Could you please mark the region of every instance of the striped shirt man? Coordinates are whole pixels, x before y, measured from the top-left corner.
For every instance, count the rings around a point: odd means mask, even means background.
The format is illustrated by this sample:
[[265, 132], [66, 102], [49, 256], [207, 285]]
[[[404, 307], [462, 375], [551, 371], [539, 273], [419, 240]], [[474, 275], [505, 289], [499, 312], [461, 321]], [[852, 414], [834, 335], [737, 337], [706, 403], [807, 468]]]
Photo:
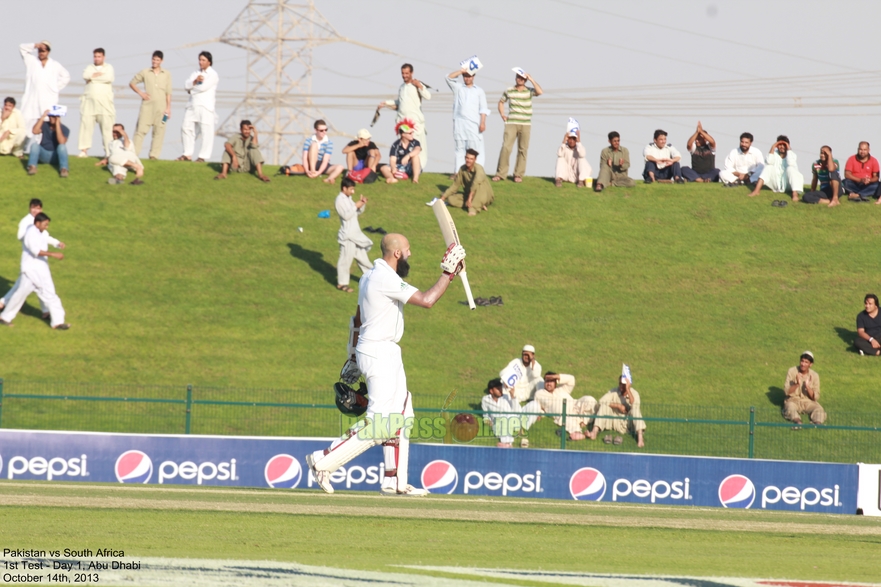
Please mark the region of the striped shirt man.
[[320, 140], [314, 135], [305, 140], [303, 152], [307, 154], [313, 141], [317, 141], [319, 146], [318, 149], [318, 161], [319, 165], [326, 155], [329, 158], [333, 151], [333, 144], [327, 135], [322, 139]]
[[534, 88], [524, 86], [522, 90], [512, 87], [508, 88], [501, 97], [500, 102], [509, 102], [509, 110], [506, 124], [512, 124], [531, 125], [532, 109], [532, 100], [533, 96], [538, 95]]

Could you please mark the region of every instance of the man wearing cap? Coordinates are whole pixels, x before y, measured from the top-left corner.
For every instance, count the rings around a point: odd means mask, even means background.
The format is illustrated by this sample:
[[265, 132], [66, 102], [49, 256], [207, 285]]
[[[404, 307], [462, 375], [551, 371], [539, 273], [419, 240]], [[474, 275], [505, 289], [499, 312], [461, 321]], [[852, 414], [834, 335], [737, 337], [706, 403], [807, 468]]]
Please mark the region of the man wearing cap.
[[250, 120], [241, 120], [240, 125], [240, 132], [225, 142], [223, 155], [221, 172], [214, 178], [218, 180], [227, 179], [227, 172], [231, 169], [236, 172], [249, 173], [254, 170], [258, 178], [265, 183], [269, 183], [270, 179], [263, 173], [262, 166], [264, 159], [259, 149], [257, 132]]
[[15, 107], [17, 103], [13, 97], [6, 97], [4, 101], [2, 113], [0, 113], [0, 155], [12, 155], [18, 157], [22, 157], [23, 153], [23, 144], [28, 134], [21, 111]]
[[425, 128], [425, 118], [421, 108], [422, 100], [431, 100], [431, 94], [427, 86], [413, 77], [413, 65], [406, 63], [401, 66], [401, 74], [403, 82], [399, 89], [397, 99], [381, 102], [377, 108], [390, 108], [396, 111], [396, 124], [406, 119], [411, 120], [415, 126], [414, 133], [414, 138], [423, 148], [419, 154], [421, 169], [425, 169], [428, 161], [427, 152], [427, 132]]
[[112, 84], [115, 78], [114, 70], [112, 65], [105, 63], [105, 50], [97, 47], [93, 52], [93, 64], [86, 67], [83, 73], [83, 78], [85, 82], [85, 89], [81, 99], [81, 121], [79, 139], [80, 158], [86, 158], [92, 143], [92, 136], [96, 121], [101, 129], [104, 151], [104, 158], [110, 157], [109, 149], [112, 138], [112, 131], [116, 118]]
[[[496, 447], [503, 448], [509, 448], [513, 446], [514, 436], [520, 432], [521, 428], [520, 405], [514, 396], [514, 389], [504, 385], [499, 377], [488, 381], [486, 393], [481, 402], [481, 408], [484, 413], [483, 417], [486, 423], [492, 426], [493, 434], [497, 436], [499, 441]], [[529, 445], [524, 437], [525, 446]], [[502, 413], [494, 417], [493, 413]]]
[[860, 312], [857, 317], [857, 337], [854, 343], [861, 356], [862, 355], [877, 356], [881, 355], [881, 343], [878, 342], [881, 337], [881, 313], [879, 313], [879, 302], [878, 298], [875, 294], [869, 293], [864, 297], [864, 311]]
[[556, 426], [563, 426], [563, 417], [564, 401], [566, 414], [565, 428], [569, 439], [575, 441], [586, 439], [585, 432], [591, 418], [595, 413], [597, 404], [596, 399], [588, 395], [575, 400], [571, 394], [575, 385], [575, 377], [568, 374], [560, 374], [549, 371], [544, 376], [544, 387], [535, 392], [535, 401], [540, 407], [542, 413], [553, 414], [560, 414], [552, 416]]
[[347, 167], [349, 171], [359, 171], [368, 167], [371, 171], [376, 172], [381, 156], [379, 149], [371, 139], [371, 134], [367, 129], [363, 128], [358, 131], [356, 140], [350, 142], [343, 148], [342, 152], [346, 157]]
[[600, 160], [600, 169], [595, 188], [596, 192], [602, 192], [605, 187], [635, 187], [635, 181], [627, 175], [630, 165], [629, 150], [620, 145], [620, 133], [613, 131], [608, 134], [609, 146], [601, 151]]
[[801, 354], [799, 365], [788, 370], [784, 384], [784, 389], [786, 396], [782, 411], [784, 418], [798, 425], [802, 424], [801, 414], [807, 414], [810, 418], [811, 423], [819, 425], [824, 423], [826, 419], [826, 413], [818, 402], [820, 395], [820, 382], [818, 374], [811, 368], [814, 362], [814, 355], [809, 350]]
[[544, 381], [542, 375], [542, 366], [535, 358], [535, 349], [533, 345], [528, 344], [523, 347], [520, 358], [512, 359], [500, 373], [500, 377], [505, 378], [501, 373], [513, 369], [518, 370], [524, 374], [520, 377], [513, 388], [515, 399], [519, 402], [527, 402], [533, 399], [535, 392], [543, 387]]
[[33, 137], [32, 130], [37, 120], [41, 118], [41, 114], [59, 102], [59, 94], [68, 84], [70, 80], [69, 72], [59, 63], [49, 57], [51, 46], [48, 40], [36, 43], [26, 43], [20, 45], [20, 53], [26, 67], [26, 80], [25, 91], [21, 101], [22, 114], [29, 137]]
[[[134, 76], [130, 82], [129, 87], [141, 97], [142, 101], [138, 117], [137, 125], [133, 142], [135, 152], [139, 157], [144, 139], [152, 126], [152, 140], [148, 158], [156, 160], [160, 157], [168, 118], [171, 116], [172, 79], [169, 71], [161, 67], [164, 57], [163, 52], [158, 50], [153, 52], [151, 62], [151, 67], [143, 70]], [[137, 87], [141, 82], [144, 86], [143, 92]]]
[[[485, 92], [474, 84], [474, 75], [463, 67], [449, 74], [445, 79], [454, 96], [453, 109], [453, 125], [455, 149], [455, 167], [458, 171], [464, 164], [467, 149], [473, 149], [477, 154], [477, 163], [483, 168], [485, 161], [484, 132], [486, 128], [486, 119], [490, 112], [488, 108]], [[462, 80], [456, 79], [462, 75]]]
[[555, 187], [561, 187], [564, 181], [576, 184], [576, 188], [586, 187], [586, 180], [592, 176], [592, 169], [586, 158], [586, 152], [580, 141], [580, 128], [572, 132], [565, 133], [563, 144], [558, 148], [555, 173]]
[[[519, 68], [515, 68], [515, 86], [508, 88], [503, 94], [498, 104], [498, 110], [502, 119], [505, 123], [502, 148], [500, 154], [496, 173], [492, 181], [500, 181], [506, 178], [509, 167], [510, 155], [516, 139], [518, 147], [513, 179], [515, 183], [520, 183], [526, 170], [527, 156], [531, 130], [532, 104], [532, 96], [540, 96], [543, 92], [541, 88], [529, 74]], [[509, 102], [508, 116], [504, 112], [504, 102]], [[535, 86], [530, 88], [525, 85], [528, 80]]]
[[415, 131], [412, 121], [405, 119], [396, 124], [396, 132], [399, 137], [391, 146], [389, 154], [389, 165], [380, 165], [379, 170], [389, 184], [395, 183], [400, 179], [411, 178], [413, 183], [418, 183], [421, 172], [421, 160], [419, 156], [421, 152], [421, 144], [415, 138]]
[[[645, 446], [644, 433], [646, 426], [641, 414], [639, 393], [631, 387], [631, 380], [623, 374], [619, 379], [618, 387], [609, 391], [600, 398], [592, 430], [587, 436], [591, 440], [595, 440], [601, 431], [610, 430], [622, 436], [630, 432], [635, 433], [637, 438], [637, 445], [640, 449]], [[608, 436], [602, 440], [607, 444], [612, 443], [620, 446], [623, 440], [619, 435], [615, 438]]]
[[60, 119], [62, 115], [66, 113], [66, 108], [62, 106], [54, 106], [52, 110], [46, 110], [31, 129], [32, 134], [40, 136], [40, 141], [31, 144], [27, 170], [28, 175], [36, 175], [38, 163], [49, 163], [58, 166], [60, 177], [67, 178], [69, 174], [68, 153], [66, 145], [69, 135], [69, 128], [62, 124]]

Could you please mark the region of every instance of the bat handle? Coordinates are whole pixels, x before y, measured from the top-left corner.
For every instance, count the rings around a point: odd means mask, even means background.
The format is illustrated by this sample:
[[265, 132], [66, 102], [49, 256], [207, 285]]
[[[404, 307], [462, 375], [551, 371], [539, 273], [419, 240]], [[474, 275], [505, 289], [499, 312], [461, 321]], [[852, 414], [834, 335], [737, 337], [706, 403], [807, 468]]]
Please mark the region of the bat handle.
[[464, 269], [459, 273], [459, 277], [461, 278], [465, 291], [469, 307], [472, 311], [476, 308], [469, 282], [467, 277], [467, 273]]

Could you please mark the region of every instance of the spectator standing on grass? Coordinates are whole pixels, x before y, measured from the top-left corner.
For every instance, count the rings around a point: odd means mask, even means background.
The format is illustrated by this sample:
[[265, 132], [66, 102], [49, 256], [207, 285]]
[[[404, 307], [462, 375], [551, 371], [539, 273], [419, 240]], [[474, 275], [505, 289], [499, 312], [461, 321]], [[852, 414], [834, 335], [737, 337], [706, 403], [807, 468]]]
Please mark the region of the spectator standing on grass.
[[28, 175], [36, 175], [38, 163], [47, 163], [59, 166], [59, 176], [66, 179], [69, 175], [69, 169], [67, 145], [67, 141], [70, 133], [69, 128], [61, 123], [61, 116], [66, 113], [66, 108], [62, 106], [53, 106], [51, 110], [46, 110], [36, 122], [31, 130], [34, 136], [40, 135], [40, 141], [31, 145], [27, 171]]
[[477, 161], [478, 153], [472, 149], [468, 149], [465, 156], [465, 163], [461, 167], [456, 175], [453, 184], [442, 194], [441, 199], [455, 207], [460, 207], [467, 210], [469, 216], [475, 216], [480, 211], [486, 211], [488, 206], [494, 201], [494, 196], [491, 183], [487, 177], [483, 168]]
[[[812, 180], [809, 192], [805, 192], [802, 200], [806, 203], [819, 203], [826, 204], [830, 207], [840, 205], [839, 196], [844, 193], [841, 185], [838, 160], [833, 158], [830, 146], [822, 146], [819, 158], [812, 165]], [[817, 190], [819, 183], [819, 192]]]
[[[598, 437], [599, 433], [607, 430], [612, 431], [619, 435], [624, 435], [628, 433], [635, 433], [637, 440], [637, 445], [640, 449], [645, 446], [644, 435], [646, 428], [645, 421], [641, 419], [640, 395], [631, 385], [631, 378], [623, 373], [619, 379], [618, 387], [609, 391], [600, 398], [592, 430], [588, 435], [589, 439], [594, 440]], [[603, 443], [620, 445], [623, 441], [622, 436], [613, 437], [607, 436], [603, 438]]]
[[753, 198], [759, 194], [763, 186], [767, 186], [773, 193], [791, 193], [792, 201], [798, 202], [800, 193], [804, 192], [804, 177], [798, 169], [797, 164], [797, 155], [791, 150], [789, 138], [784, 135], [779, 135], [776, 142], [772, 145], [766, 160], [766, 164], [757, 181], [753, 190], [748, 195]]
[[46, 110], [59, 103], [59, 94], [68, 84], [70, 80], [69, 72], [59, 63], [50, 57], [51, 45], [47, 40], [37, 43], [29, 43], [21, 44], [19, 49], [26, 68], [26, 81], [24, 94], [21, 101], [21, 108], [26, 130], [29, 137], [33, 136], [32, 129], [37, 121]]
[[627, 175], [630, 164], [629, 150], [620, 144], [620, 133], [613, 131], [608, 134], [609, 146], [601, 150], [599, 174], [595, 188], [596, 192], [602, 192], [605, 187], [635, 187], [635, 181]]
[[881, 200], [881, 182], [879, 182], [879, 161], [870, 154], [870, 144], [866, 141], [861, 141], [858, 147], [858, 152], [847, 160], [843, 185], [844, 189], [850, 200], [866, 200], [870, 198], [875, 198]]
[[818, 375], [812, 368], [814, 361], [814, 354], [809, 351], [804, 351], [800, 357], [799, 365], [788, 370], [784, 386], [786, 397], [782, 411], [784, 418], [798, 425], [802, 424], [801, 414], [807, 414], [812, 424], [823, 424], [826, 419], [826, 413], [818, 402], [820, 395], [820, 380]]
[[23, 146], [24, 142], [27, 137], [27, 131], [21, 111], [16, 108], [16, 100], [12, 97], [7, 97], [4, 101], [2, 113], [0, 113], [0, 155], [11, 155], [21, 158], [23, 155]]
[[535, 400], [541, 408], [542, 413], [554, 414], [553, 419], [557, 426], [563, 426], [563, 404], [566, 403], [566, 415], [565, 430], [568, 434], [569, 439], [575, 441], [586, 439], [585, 432], [591, 418], [595, 412], [597, 404], [596, 399], [588, 395], [575, 400], [571, 395], [575, 385], [575, 377], [569, 374], [559, 374], [548, 370], [544, 377], [544, 387], [535, 393]]
[[406, 63], [401, 66], [401, 74], [403, 82], [399, 89], [397, 99], [380, 102], [378, 109], [389, 108], [396, 111], [396, 124], [406, 119], [412, 121], [415, 131], [414, 138], [421, 145], [422, 149], [419, 155], [421, 169], [425, 169], [428, 161], [427, 150], [427, 131], [425, 125], [425, 119], [422, 109], [422, 100], [431, 100], [431, 94], [427, 86], [413, 77], [413, 65]]
[[[169, 71], [161, 67], [164, 57], [163, 52], [158, 50], [153, 52], [151, 62], [151, 67], [141, 71], [132, 78], [129, 87], [141, 97], [142, 101], [140, 108], [134, 140], [134, 151], [139, 157], [144, 139], [152, 127], [152, 139], [149, 155], [150, 160], [158, 159], [161, 154], [167, 121], [171, 116], [172, 77]], [[139, 83], [144, 85], [143, 91], [138, 88]]]
[[687, 148], [691, 156], [691, 166], [681, 167], [682, 175], [688, 182], [708, 183], [718, 181], [720, 172], [715, 163], [716, 143], [712, 136], [702, 128], [699, 120], [696, 130], [687, 141]]
[[876, 356], [881, 355], [881, 344], [878, 339], [881, 338], [881, 316], [879, 316], [879, 304], [878, 297], [874, 294], [869, 293], [864, 297], [864, 311], [860, 312], [857, 317], [857, 337], [854, 344], [861, 355], [865, 355]]
[[228, 171], [247, 173], [255, 171], [258, 178], [265, 183], [269, 183], [270, 179], [263, 173], [262, 165], [264, 160], [259, 148], [259, 142], [256, 129], [249, 120], [241, 120], [240, 125], [240, 132], [225, 142], [222, 163], [221, 172], [214, 179], [219, 180], [226, 179]]
[[355, 291], [349, 286], [351, 265], [353, 260], [357, 262], [363, 274], [372, 269], [374, 264], [369, 260], [368, 253], [374, 243], [361, 231], [358, 218], [365, 211], [367, 200], [362, 194], [356, 203], [352, 197], [355, 192], [355, 182], [345, 176], [341, 181], [341, 190], [335, 201], [335, 209], [340, 218], [341, 225], [338, 234], [338, 242], [340, 246], [340, 254], [337, 266], [338, 290], [348, 293]]
[[194, 153], [197, 134], [201, 134], [202, 140], [199, 156], [196, 162], [205, 162], [210, 159], [213, 148], [216, 120], [216, 93], [219, 82], [219, 76], [213, 66], [213, 58], [210, 52], [202, 51], [199, 55], [199, 69], [192, 73], [185, 82], [185, 88], [189, 95], [188, 102], [184, 115], [181, 132], [183, 148], [183, 153], [177, 161], [191, 161]]
[[110, 156], [100, 163], [107, 164], [112, 176], [107, 182], [112, 185], [125, 183], [128, 168], [136, 172], [136, 179], [132, 181], [131, 185], [143, 185], [144, 167], [134, 150], [132, 142], [129, 138], [122, 124], [117, 124], [112, 128], [113, 140], [110, 145]]
[[88, 151], [91, 147], [94, 128], [96, 121], [100, 128], [105, 158], [109, 157], [109, 150], [112, 139], [112, 130], [116, 119], [116, 115], [112, 85], [115, 79], [114, 69], [112, 65], [105, 63], [105, 50], [97, 47], [93, 52], [93, 64], [87, 66], [83, 72], [85, 87], [80, 106], [81, 120], [78, 143], [80, 159], [88, 156]]
[[330, 163], [334, 143], [328, 137], [328, 125], [323, 119], [315, 120], [313, 127], [316, 133], [306, 140], [304, 144], [302, 162], [307, 178], [314, 179], [326, 174], [325, 183], [334, 183], [335, 179], [341, 174], [344, 169], [342, 165], [334, 165]]
[[677, 149], [667, 142], [667, 132], [659, 129], [654, 132], [653, 141], [645, 147], [644, 152], [645, 165], [643, 176], [645, 183], [659, 182], [664, 183], [683, 183], [680, 161], [682, 156]]
[[555, 170], [555, 186], [559, 188], [565, 182], [575, 183], [576, 187], [581, 188], [586, 186], [586, 180], [592, 176], [591, 166], [587, 161], [585, 149], [580, 140], [580, 130], [565, 133], [563, 142], [558, 149]]
[[[510, 155], [516, 139], [518, 149], [514, 171], [513, 182], [521, 183], [526, 170], [528, 150], [531, 132], [532, 98], [543, 94], [539, 84], [527, 73], [516, 67], [515, 86], [508, 88], [503, 94], [498, 104], [498, 110], [502, 119], [505, 123], [503, 142], [495, 175], [492, 181], [503, 181], [507, 176], [510, 159]], [[504, 103], [509, 102], [508, 115], [504, 113]], [[526, 86], [527, 80], [533, 84], [532, 88]]]
[[[449, 74], [445, 79], [453, 94], [453, 130], [455, 149], [454, 156], [456, 169], [460, 170], [464, 164], [467, 150], [471, 150], [477, 153], [477, 162], [482, 170], [485, 162], [484, 132], [486, 128], [486, 118], [490, 114], [484, 90], [474, 84], [474, 74], [468, 72], [464, 67]], [[456, 79], [461, 76], [462, 80]]]
[[737, 185], [744, 185], [757, 182], [764, 168], [764, 159], [761, 151], [756, 147], [752, 145], [754, 139], [751, 133], [745, 132], [740, 135], [740, 146], [732, 150], [726, 158], [724, 168], [719, 174], [719, 178], [725, 187], [731, 187]]

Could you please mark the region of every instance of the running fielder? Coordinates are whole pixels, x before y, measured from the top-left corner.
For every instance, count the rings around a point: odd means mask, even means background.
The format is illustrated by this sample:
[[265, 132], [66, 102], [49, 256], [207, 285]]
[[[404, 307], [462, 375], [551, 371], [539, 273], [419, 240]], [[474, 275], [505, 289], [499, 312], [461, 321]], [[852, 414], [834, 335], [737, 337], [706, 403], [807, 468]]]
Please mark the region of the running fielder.
[[443, 273], [429, 290], [423, 292], [403, 281], [409, 273], [410, 243], [402, 234], [389, 234], [383, 237], [381, 244], [382, 258], [375, 261], [373, 269], [366, 272], [360, 280], [358, 307], [350, 324], [349, 357], [341, 375], [344, 381], [357, 379], [362, 373], [366, 380], [368, 391], [368, 405], [365, 417], [327, 448], [307, 455], [306, 462], [317, 483], [326, 493], [333, 493], [330, 477], [333, 472], [373, 446], [383, 443], [386, 475], [380, 492], [385, 495], [421, 496], [428, 492], [408, 484], [409, 429], [413, 423], [412, 395], [408, 391], [399, 342], [404, 332], [403, 307], [408, 303], [429, 309], [439, 300], [462, 267], [465, 252], [461, 245], [451, 244], [440, 262]]

